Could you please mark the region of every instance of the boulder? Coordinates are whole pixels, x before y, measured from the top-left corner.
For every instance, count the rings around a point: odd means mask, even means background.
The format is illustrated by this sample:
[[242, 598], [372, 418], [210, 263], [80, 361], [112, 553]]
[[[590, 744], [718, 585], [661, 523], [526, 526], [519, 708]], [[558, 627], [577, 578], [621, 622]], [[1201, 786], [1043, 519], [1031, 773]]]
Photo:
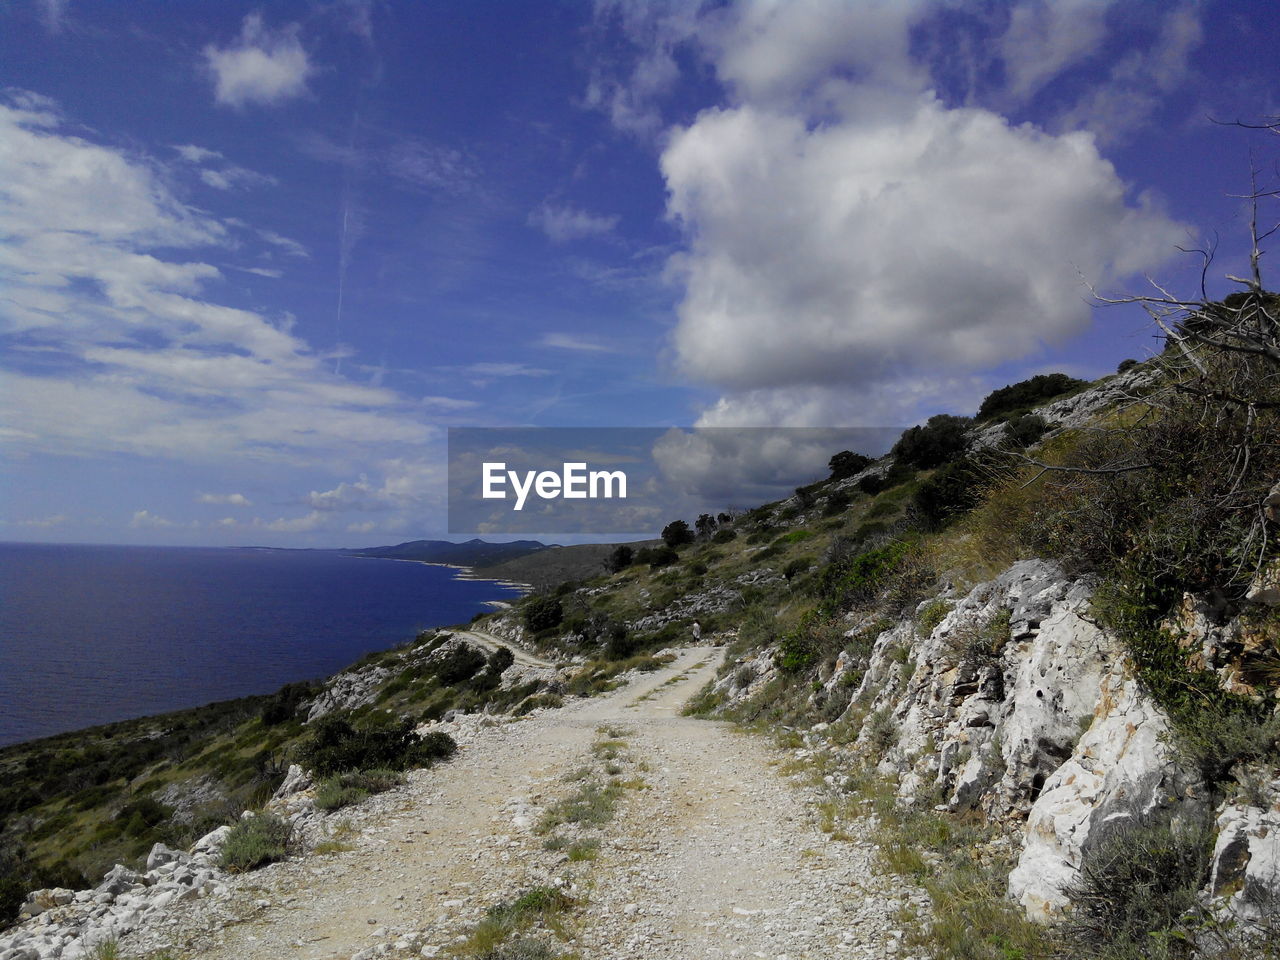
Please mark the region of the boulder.
[[1209, 891], [1214, 897], [1225, 897], [1230, 913], [1248, 920], [1259, 920], [1280, 915], [1280, 778], [1276, 777], [1256, 785], [1256, 789], [1242, 791], [1242, 796], [1219, 807], [1217, 820], [1218, 834], [1213, 852]]
[[1010, 878], [1010, 893], [1033, 919], [1048, 920], [1068, 904], [1066, 890], [1075, 882], [1086, 857], [1106, 832], [1124, 824], [1149, 817], [1155, 810], [1183, 803], [1185, 812], [1201, 801], [1203, 789], [1178, 767], [1167, 742], [1168, 722], [1164, 713], [1141, 689], [1126, 661], [1119, 659], [1103, 680], [1093, 722], [1070, 757], [1047, 779], [1028, 816], [1022, 853]]

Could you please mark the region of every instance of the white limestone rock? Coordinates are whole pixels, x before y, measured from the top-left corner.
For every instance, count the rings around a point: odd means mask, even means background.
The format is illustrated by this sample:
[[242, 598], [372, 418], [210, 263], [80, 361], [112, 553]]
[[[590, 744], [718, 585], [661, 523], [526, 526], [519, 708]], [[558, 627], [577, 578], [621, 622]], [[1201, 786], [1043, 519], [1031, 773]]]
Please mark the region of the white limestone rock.
[[1164, 713], [1141, 689], [1126, 662], [1118, 661], [1103, 679], [1093, 722], [1070, 758], [1048, 778], [1028, 817], [1023, 848], [1017, 865], [1010, 877], [1010, 893], [1033, 919], [1048, 920], [1067, 904], [1066, 890], [1074, 882], [1087, 855], [1111, 829], [1145, 818], [1161, 807], [1198, 803], [1199, 787], [1176, 764], [1167, 741], [1168, 722]]

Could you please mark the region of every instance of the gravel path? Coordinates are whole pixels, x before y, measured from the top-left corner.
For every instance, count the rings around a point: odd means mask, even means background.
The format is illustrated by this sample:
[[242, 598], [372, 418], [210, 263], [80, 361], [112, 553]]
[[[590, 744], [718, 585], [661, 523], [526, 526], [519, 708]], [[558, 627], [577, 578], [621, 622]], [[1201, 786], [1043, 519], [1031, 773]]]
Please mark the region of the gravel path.
[[[898, 954], [900, 933], [891, 916], [907, 897], [869, 869], [874, 847], [864, 840], [833, 841], [817, 829], [809, 807], [816, 795], [781, 775], [776, 768], [785, 753], [726, 724], [682, 717], [678, 710], [714, 673], [723, 651], [691, 647], [660, 672], [645, 674], [610, 694], [474, 731], [448, 766], [415, 773], [407, 785], [335, 816], [349, 819], [350, 851], [299, 858], [239, 878], [229, 899], [195, 905], [161, 938], [182, 950], [218, 960], [345, 960], [378, 957], [443, 956], [492, 906], [536, 885], [559, 885], [582, 905], [569, 924], [570, 940], [557, 947], [590, 960], [609, 958], [879, 958]], [[642, 789], [627, 789], [612, 821], [600, 827], [597, 859], [572, 863], [563, 852], [547, 851], [534, 826], [545, 807], [576, 789], [565, 777], [593, 760], [592, 745], [608, 734], [626, 741], [617, 762]]]

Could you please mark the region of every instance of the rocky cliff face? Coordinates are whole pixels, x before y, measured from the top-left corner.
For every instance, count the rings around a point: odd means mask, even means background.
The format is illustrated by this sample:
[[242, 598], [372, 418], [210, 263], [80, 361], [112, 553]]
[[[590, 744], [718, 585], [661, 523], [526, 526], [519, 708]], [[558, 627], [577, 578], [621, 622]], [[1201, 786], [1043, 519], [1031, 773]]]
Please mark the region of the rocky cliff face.
[[[806, 738], [817, 746], [843, 725], [859, 730], [850, 757], [871, 758], [880, 773], [895, 778], [899, 799], [955, 811], [978, 810], [1008, 826], [1020, 848], [1009, 879], [1009, 892], [1034, 919], [1052, 919], [1067, 903], [1067, 893], [1092, 855], [1114, 831], [1164, 810], [1176, 818], [1216, 816], [1217, 833], [1212, 880], [1204, 895], [1239, 917], [1256, 918], [1274, 908], [1280, 888], [1280, 780], [1259, 772], [1256, 787], [1231, 801], [1216, 801], [1195, 772], [1181, 765], [1170, 743], [1168, 718], [1140, 686], [1118, 642], [1089, 617], [1090, 584], [1070, 578], [1051, 562], [1019, 561], [995, 579], [957, 597], [950, 590], [919, 605], [915, 618], [887, 625], [854, 624], [847, 634], [850, 644], [809, 702], [834, 722], [818, 724]], [[723, 709], [745, 700], [779, 675], [772, 647], [746, 658], [717, 683]], [[1212, 624], [1188, 620], [1184, 643], [1192, 648], [1238, 628]]]

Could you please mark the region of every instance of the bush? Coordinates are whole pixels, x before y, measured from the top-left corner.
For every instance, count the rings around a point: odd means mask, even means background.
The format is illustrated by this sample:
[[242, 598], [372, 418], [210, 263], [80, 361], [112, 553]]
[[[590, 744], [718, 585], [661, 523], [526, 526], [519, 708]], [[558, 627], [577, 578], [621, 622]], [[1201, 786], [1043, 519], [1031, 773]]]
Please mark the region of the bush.
[[1014, 447], [1024, 449], [1037, 443], [1049, 429], [1049, 424], [1042, 416], [1035, 414], [1023, 414], [1009, 420], [1005, 436], [1005, 441]]
[[899, 541], [860, 553], [838, 557], [820, 574], [818, 588], [821, 609], [826, 616], [841, 613], [853, 606], [873, 599], [887, 584], [889, 577], [903, 561], [909, 550], [909, 543]]
[[661, 532], [661, 536], [665, 544], [670, 548], [674, 549], [693, 542], [695, 537], [687, 522], [683, 520], [675, 520], [668, 524]]
[[535, 633], [551, 630], [559, 626], [563, 618], [563, 609], [559, 599], [553, 596], [543, 594], [528, 598], [524, 604], [522, 614], [525, 627]]
[[947, 464], [921, 483], [911, 500], [917, 517], [929, 530], [940, 530], [956, 518], [979, 504], [984, 486], [985, 478], [981, 469], [973, 460], [966, 458]]
[[823, 517], [829, 517], [834, 516], [844, 512], [850, 505], [852, 498], [846, 491], [837, 491], [828, 495], [823, 511]]
[[465, 682], [477, 674], [488, 663], [485, 655], [479, 650], [467, 643], [458, 643], [430, 667], [442, 685], [451, 686]]
[[298, 747], [299, 761], [314, 773], [321, 776], [356, 770], [380, 769], [401, 770], [417, 766], [426, 767], [439, 760], [449, 758], [456, 750], [456, 743], [446, 734], [433, 731], [420, 739], [413, 729], [413, 722], [406, 720], [386, 729], [356, 729], [343, 714], [333, 713], [315, 721], [310, 737]]
[[968, 430], [972, 422], [970, 418], [940, 414], [932, 417], [923, 425], [910, 428], [904, 432], [892, 449], [893, 456], [900, 462], [923, 469], [930, 469], [941, 465], [962, 455], [966, 448]]
[[608, 573], [615, 574], [629, 567], [634, 560], [634, 549], [624, 544], [616, 547], [604, 561], [604, 568]]
[[646, 564], [652, 569], [656, 569], [673, 564], [679, 561], [679, 555], [673, 548], [664, 545], [660, 547], [646, 548], [641, 549], [636, 555], [636, 563]]
[[327, 778], [317, 785], [315, 793], [315, 803], [318, 808], [329, 811], [358, 803], [370, 795], [387, 791], [403, 783], [404, 779], [400, 773], [388, 770], [365, 770], [340, 773]]
[[831, 479], [838, 480], [853, 476], [875, 463], [871, 458], [849, 451], [841, 451], [831, 457], [828, 464]]
[[1140, 361], [1130, 358], [1121, 361], [1118, 365], [1117, 369], [1117, 373], [1122, 374], [1139, 365]]
[[128, 836], [140, 837], [153, 827], [168, 819], [173, 814], [173, 809], [163, 805], [150, 796], [144, 796], [127, 803], [120, 809], [116, 819], [124, 824], [123, 830]]
[[1194, 941], [1180, 928], [1197, 905], [1197, 892], [1207, 879], [1213, 832], [1208, 822], [1173, 823], [1167, 813], [1145, 820], [1119, 821], [1086, 859], [1078, 881], [1066, 892], [1073, 908], [1066, 932], [1089, 956], [1112, 958], [1189, 957], [1194, 953]]
[[1055, 373], [1035, 376], [1027, 380], [995, 390], [984, 399], [977, 413], [977, 421], [985, 421], [1026, 411], [1047, 401], [1087, 386], [1088, 382], [1070, 377], [1062, 373]]
[[268, 727], [275, 726], [295, 718], [299, 707], [311, 694], [311, 684], [304, 682], [285, 684], [265, 705], [260, 714], [262, 724]]
[[712, 536], [712, 543], [722, 544], [730, 542], [737, 538], [737, 534], [733, 529], [721, 528]]
[[292, 829], [291, 825], [275, 815], [263, 813], [240, 821], [234, 825], [227, 837], [221, 852], [221, 867], [231, 873], [244, 872], [285, 858]]

